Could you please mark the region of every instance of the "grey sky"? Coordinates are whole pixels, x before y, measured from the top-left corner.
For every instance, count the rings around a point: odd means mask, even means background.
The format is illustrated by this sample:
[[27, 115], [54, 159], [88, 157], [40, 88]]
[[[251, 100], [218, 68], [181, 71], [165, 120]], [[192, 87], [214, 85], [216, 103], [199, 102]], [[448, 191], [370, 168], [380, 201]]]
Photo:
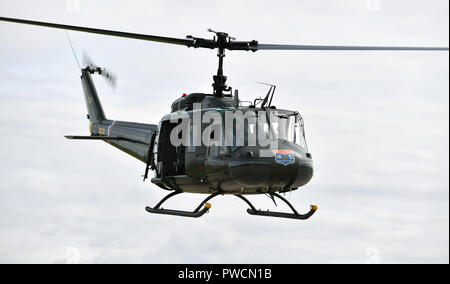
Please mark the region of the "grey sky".
[[[267, 88], [254, 83], [260, 81], [277, 84], [275, 103], [278, 107], [299, 110], [305, 119], [308, 143], [315, 161], [315, 177], [307, 186], [286, 196], [303, 212], [311, 204], [319, 204], [319, 210], [309, 221], [301, 222], [249, 216], [245, 211], [247, 206], [232, 196], [213, 200], [211, 212], [199, 220], [149, 215], [143, 207], [154, 204], [167, 193], [148, 182], [142, 184], [143, 164], [104, 143], [67, 141], [64, 134], [88, 134], [88, 124], [77, 67], [63, 31], [8, 23], [0, 23], [0, 158], [0, 263], [23, 262], [53, 263], [66, 261], [72, 247], [77, 248], [82, 262], [91, 263], [126, 262], [161, 263], [259, 263], [363, 263], [379, 260], [386, 263], [449, 263], [449, 115], [448, 52], [431, 53], [417, 52], [228, 52], [224, 69], [231, 86], [240, 90], [241, 98], [250, 100], [265, 93]], [[206, 37], [208, 28], [226, 31], [240, 40], [256, 39], [262, 43], [323, 44], [417, 45], [448, 46], [448, 1], [353, 0], [339, 1], [227, 1], [217, 5], [207, 1], [128, 1], [126, 5], [118, 1], [50, 1], [0, 0], [0, 15], [133, 32], [182, 37], [189, 34]], [[115, 70], [119, 77], [117, 92], [112, 91], [101, 79], [95, 80], [107, 117], [115, 119], [155, 123], [170, 110], [170, 103], [184, 92], [211, 91], [212, 75], [217, 69], [215, 52], [133, 40], [69, 32], [79, 57], [85, 49], [98, 65]], [[191, 209], [201, 200], [201, 196], [187, 195], [170, 202], [170, 206]], [[254, 197], [259, 208], [274, 207], [267, 197]]]

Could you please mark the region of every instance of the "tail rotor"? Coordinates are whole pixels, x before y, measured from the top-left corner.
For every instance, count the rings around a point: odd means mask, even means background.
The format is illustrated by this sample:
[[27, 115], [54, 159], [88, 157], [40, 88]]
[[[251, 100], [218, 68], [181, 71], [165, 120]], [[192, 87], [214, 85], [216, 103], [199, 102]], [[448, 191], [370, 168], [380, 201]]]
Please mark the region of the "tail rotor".
[[83, 66], [85, 66], [86, 70], [90, 72], [92, 74], [96, 73], [102, 76], [114, 90], [117, 86], [117, 76], [111, 71], [105, 68], [102, 68], [96, 65], [89, 57], [86, 52], [84, 52], [83, 57]]

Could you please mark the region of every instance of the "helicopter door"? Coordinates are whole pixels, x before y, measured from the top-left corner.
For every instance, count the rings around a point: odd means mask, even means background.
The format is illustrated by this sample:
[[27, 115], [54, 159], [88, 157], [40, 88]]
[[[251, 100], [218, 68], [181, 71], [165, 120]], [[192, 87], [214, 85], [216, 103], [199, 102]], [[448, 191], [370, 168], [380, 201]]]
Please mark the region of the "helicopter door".
[[[208, 147], [208, 153], [206, 161], [206, 172], [210, 181], [214, 181], [223, 177], [223, 172], [226, 171], [226, 163], [224, 159], [228, 154], [229, 150], [227, 146], [212, 145]], [[216, 135], [219, 135], [213, 131], [211, 134], [211, 139], [217, 139]], [[220, 138], [224, 144], [223, 138], [224, 140], [223, 133]]]
[[207, 154], [207, 148], [201, 143], [197, 146], [194, 145], [194, 133], [192, 123], [190, 129], [190, 145], [186, 149], [186, 161], [185, 159], [186, 165], [186, 175], [201, 180], [205, 180], [206, 178], [205, 166], [205, 162]]
[[170, 123], [170, 121], [164, 121], [161, 125], [158, 147], [158, 160], [159, 172], [162, 178], [168, 176], [185, 175], [185, 149], [186, 147], [182, 145], [177, 147], [173, 146], [170, 140], [170, 135], [172, 130], [178, 125], [174, 123]]

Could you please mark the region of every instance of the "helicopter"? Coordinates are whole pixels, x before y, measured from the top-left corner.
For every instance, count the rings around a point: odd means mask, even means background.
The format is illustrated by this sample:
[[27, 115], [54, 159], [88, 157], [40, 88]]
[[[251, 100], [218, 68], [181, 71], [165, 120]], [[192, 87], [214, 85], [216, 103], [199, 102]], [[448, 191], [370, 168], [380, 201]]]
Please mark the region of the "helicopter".
[[[218, 62], [218, 71], [213, 77], [213, 93], [196, 93], [184, 94], [172, 103], [170, 113], [164, 116], [158, 124], [148, 124], [107, 119], [92, 78], [95, 73], [99, 75], [115, 86], [116, 76], [108, 70], [97, 66], [86, 55], [81, 73], [81, 81], [88, 114], [90, 135], [67, 135], [66, 138], [74, 140], [92, 140], [103, 141], [145, 163], [144, 182], [149, 176], [149, 171], [155, 172], [151, 182], [162, 189], [171, 192], [154, 206], [145, 208], [148, 213], [197, 218], [202, 216], [211, 209], [210, 199], [222, 195], [233, 195], [245, 202], [249, 207], [246, 211], [252, 215], [307, 220], [319, 209], [316, 205], [311, 205], [309, 211], [301, 215], [286, 198], [280, 194], [296, 190], [307, 184], [313, 177], [313, 160], [307, 146], [303, 119], [298, 111], [279, 109], [273, 104], [276, 85], [266, 84], [270, 87], [266, 96], [250, 102], [240, 101], [238, 90], [234, 90], [226, 84], [227, 78], [222, 70], [226, 51], [259, 51], [270, 50], [293, 51], [311, 50], [396, 51], [449, 51], [448, 47], [353, 46], [307, 45], [261, 44], [257, 41], [238, 41], [227, 33], [207, 30], [215, 35], [212, 39], [200, 38], [189, 35], [184, 38], [177, 38], [125, 32], [11, 18], [0, 17], [0, 21], [33, 25], [66, 30], [149, 41], [195, 48], [217, 50]], [[161, 206], [165, 201], [182, 193], [209, 194], [193, 211], [166, 209]], [[275, 198], [283, 201], [291, 209], [292, 213], [256, 209], [247, 196], [264, 194], [270, 197], [277, 206]]]

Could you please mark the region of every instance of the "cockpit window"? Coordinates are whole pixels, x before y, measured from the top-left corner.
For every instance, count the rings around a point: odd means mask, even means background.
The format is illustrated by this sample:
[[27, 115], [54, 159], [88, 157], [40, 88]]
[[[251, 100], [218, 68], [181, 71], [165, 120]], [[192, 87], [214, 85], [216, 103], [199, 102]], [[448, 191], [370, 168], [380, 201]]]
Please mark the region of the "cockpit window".
[[255, 146], [262, 138], [269, 140], [278, 139], [290, 142], [295, 143], [307, 151], [307, 146], [305, 136], [303, 118], [296, 112], [281, 112], [275, 117], [274, 121], [270, 121], [267, 119], [258, 120], [258, 118], [241, 120], [233, 119], [233, 128], [229, 129], [225, 128], [226, 135], [233, 138], [232, 145], [232, 151], [242, 146]]
[[304, 124], [303, 119], [298, 113], [294, 112], [286, 115], [278, 115], [278, 119], [272, 122], [272, 127], [275, 134], [278, 139], [283, 140], [290, 142], [295, 143], [307, 151], [307, 147], [304, 129]]

